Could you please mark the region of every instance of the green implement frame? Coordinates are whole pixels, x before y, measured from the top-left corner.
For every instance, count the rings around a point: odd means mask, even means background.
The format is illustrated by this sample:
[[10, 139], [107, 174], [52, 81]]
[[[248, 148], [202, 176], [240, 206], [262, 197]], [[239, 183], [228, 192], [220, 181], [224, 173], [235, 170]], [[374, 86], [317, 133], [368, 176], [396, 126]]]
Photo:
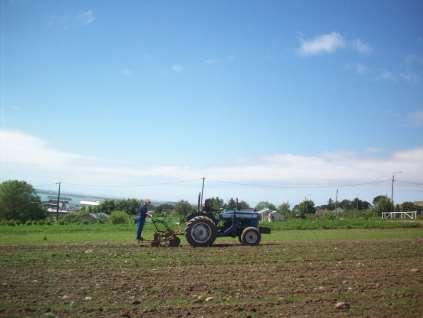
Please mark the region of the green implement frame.
[[182, 235], [183, 233], [176, 232], [170, 228], [169, 224], [165, 220], [153, 217], [151, 219], [153, 226], [154, 224], [155, 231], [153, 236], [153, 240], [151, 242], [151, 246], [156, 247], [165, 246], [176, 247], [180, 246], [180, 239], [177, 235]]

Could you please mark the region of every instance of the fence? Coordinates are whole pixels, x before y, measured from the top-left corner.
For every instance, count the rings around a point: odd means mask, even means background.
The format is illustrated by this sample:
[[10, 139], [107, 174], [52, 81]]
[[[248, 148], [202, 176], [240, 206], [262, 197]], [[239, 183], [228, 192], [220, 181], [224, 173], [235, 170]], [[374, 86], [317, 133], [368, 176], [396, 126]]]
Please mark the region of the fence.
[[393, 219], [397, 218], [404, 219], [416, 219], [417, 213], [417, 211], [410, 211], [406, 212], [382, 212], [382, 218], [385, 219]]

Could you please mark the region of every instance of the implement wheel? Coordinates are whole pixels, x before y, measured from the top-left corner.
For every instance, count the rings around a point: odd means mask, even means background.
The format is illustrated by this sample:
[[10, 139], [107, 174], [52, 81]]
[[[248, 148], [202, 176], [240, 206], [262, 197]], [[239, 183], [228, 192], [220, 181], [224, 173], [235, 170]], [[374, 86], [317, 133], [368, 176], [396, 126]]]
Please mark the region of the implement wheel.
[[205, 216], [198, 216], [191, 219], [187, 222], [185, 233], [186, 238], [189, 244], [194, 247], [200, 247], [211, 246], [214, 242], [216, 238], [216, 234], [217, 230], [215, 223], [209, 218]]
[[177, 236], [173, 236], [175, 237], [170, 238], [168, 242], [170, 247], [178, 247], [180, 244], [180, 240]]
[[257, 245], [260, 243], [261, 239], [261, 235], [258, 229], [254, 227], [248, 227], [244, 229], [241, 234], [241, 240], [242, 244], [247, 245]]

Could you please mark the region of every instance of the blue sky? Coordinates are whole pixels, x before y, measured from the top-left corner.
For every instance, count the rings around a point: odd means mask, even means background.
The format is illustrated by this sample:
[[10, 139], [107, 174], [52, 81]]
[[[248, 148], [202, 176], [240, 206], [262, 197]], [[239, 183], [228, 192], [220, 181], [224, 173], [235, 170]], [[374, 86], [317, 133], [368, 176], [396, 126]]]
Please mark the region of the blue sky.
[[[253, 203], [262, 200], [295, 202], [309, 195], [318, 202], [325, 202], [339, 185], [388, 180], [394, 171], [402, 171], [397, 178], [406, 182], [423, 183], [423, 3], [419, 1], [360, 2], [356, 1], [141, 1], [110, 2], [98, 1], [49, 1], [1, 0], [1, 140], [2, 154], [1, 179], [20, 178], [45, 187], [59, 180], [68, 183], [68, 190], [122, 196], [149, 196], [155, 199], [188, 199], [194, 201], [201, 175], [209, 179], [209, 195], [219, 195], [226, 198], [237, 195]], [[361, 196], [369, 200], [373, 194], [390, 192], [389, 182], [369, 187], [350, 187], [341, 192], [344, 197]], [[398, 184], [398, 201], [423, 199], [422, 187], [407, 188]], [[329, 188], [278, 189], [282, 186], [317, 185]], [[257, 185], [255, 187], [224, 184], [218, 180]], [[155, 185], [184, 181], [183, 185]]]

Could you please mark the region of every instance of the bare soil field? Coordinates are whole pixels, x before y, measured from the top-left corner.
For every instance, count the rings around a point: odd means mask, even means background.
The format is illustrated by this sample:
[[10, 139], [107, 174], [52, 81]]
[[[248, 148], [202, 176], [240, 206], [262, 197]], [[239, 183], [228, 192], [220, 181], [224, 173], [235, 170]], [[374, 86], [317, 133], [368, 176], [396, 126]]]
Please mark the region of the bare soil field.
[[343, 316], [394, 317], [421, 317], [423, 310], [423, 239], [417, 239], [341, 241], [313, 241], [267, 242], [257, 247], [241, 246], [235, 243], [217, 245], [210, 248], [192, 248], [186, 245], [178, 248], [160, 248], [142, 247], [125, 242], [47, 244], [39, 245], [0, 245], [0, 317], [210, 317]]

